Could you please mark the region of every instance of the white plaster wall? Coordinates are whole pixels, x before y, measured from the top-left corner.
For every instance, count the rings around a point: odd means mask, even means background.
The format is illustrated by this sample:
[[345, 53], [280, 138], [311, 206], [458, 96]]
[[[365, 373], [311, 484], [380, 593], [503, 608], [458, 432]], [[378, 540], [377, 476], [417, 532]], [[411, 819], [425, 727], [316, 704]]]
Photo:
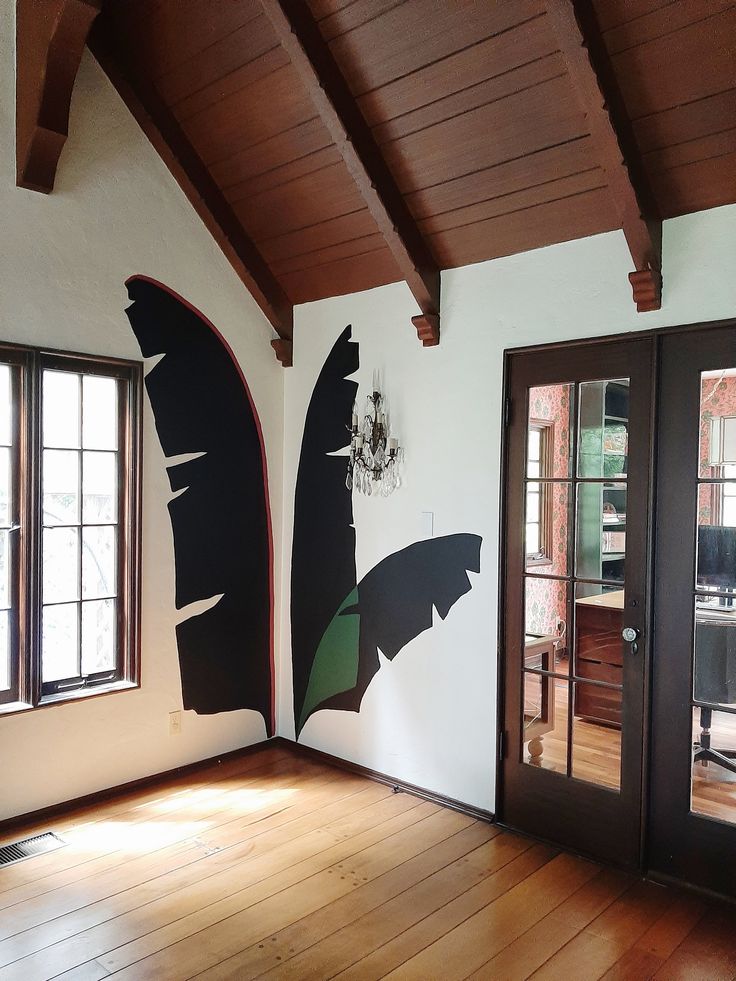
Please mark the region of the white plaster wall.
[[419, 512], [434, 511], [434, 535], [466, 531], [482, 535], [481, 574], [473, 578], [473, 589], [440, 621], [380, 668], [365, 697], [359, 714], [323, 710], [310, 718], [300, 740], [325, 751], [484, 808], [494, 808], [496, 707], [499, 480], [503, 351], [511, 347], [736, 316], [736, 207], [725, 207], [664, 223], [664, 304], [660, 312], [636, 314], [627, 278], [630, 262], [622, 234], [612, 233], [446, 272], [442, 276], [442, 339], [439, 348], [421, 349], [408, 318], [417, 311], [404, 283], [298, 307], [293, 368], [286, 373], [285, 403], [281, 695], [281, 732], [294, 735], [290, 685], [289, 568], [294, 489], [305, 413], [318, 372], [338, 334], [349, 322], [360, 345], [360, 395], [364, 396], [375, 368], [381, 371], [393, 425], [406, 449], [405, 485], [388, 500], [355, 496], [358, 577], [384, 556], [420, 538]]
[[[85, 53], [73, 98], [69, 139], [62, 154], [54, 194], [46, 196], [15, 187], [13, 0], [0, 0], [0, 339], [140, 360], [140, 353], [124, 312], [128, 302], [124, 280], [137, 272], [159, 279], [193, 303], [222, 331], [242, 365], [260, 415], [267, 451], [278, 577], [281, 494], [283, 375], [270, 349], [271, 328], [91, 56]], [[168, 712], [182, 707], [175, 636], [173, 541], [166, 504], [171, 494], [147, 398], [144, 427], [142, 689], [0, 719], [0, 819], [240, 747], [266, 737], [261, 717], [249, 710], [206, 717], [184, 712], [180, 737], [168, 735]]]

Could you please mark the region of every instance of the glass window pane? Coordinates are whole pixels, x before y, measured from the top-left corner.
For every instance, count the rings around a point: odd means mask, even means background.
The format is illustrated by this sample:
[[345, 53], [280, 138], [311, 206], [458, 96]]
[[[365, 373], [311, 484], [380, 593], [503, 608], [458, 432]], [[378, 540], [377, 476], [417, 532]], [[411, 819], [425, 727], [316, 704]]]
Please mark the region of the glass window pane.
[[523, 739], [524, 743], [523, 760], [528, 764], [566, 774], [567, 770], [567, 724], [569, 683], [561, 679], [524, 672]]
[[539, 429], [530, 427], [528, 435], [528, 459], [539, 462], [540, 458], [540, 440], [541, 434]]
[[719, 472], [722, 466], [736, 463], [736, 368], [725, 368], [701, 373], [701, 377], [699, 474], [702, 478], [728, 476], [728, 474]]
[[736, 823], [736, 715], [693, 706], [693, 759], [691, 773], [691, 811], [731, 823]]
[[75, 524], [79, 522], [79, 453], [75, 451], [43, 450], [43, 525]]
[[[527, 506], [526, 517], [527, 521], [534, 521], [538, 522], [540, 518], [540, 493], [528, 489], [527, 494]], [[530, 488], [537, 488], [538, 484], [531, 484]]]
[[621, 729], [610, 725], [601, 724], [601, 719], [620, 711], [621, 692], [614, 689], [579, 682], [574, 685], [574, 701], [572, 763], [572, 777], [616, 790], [620, 790], [621, 752]]
[[0, 614], [0, 692], [9, 691], [11, 682], [9, 638], [9, 613], [3, 610]]
[[722, 484], [704, 483], [699, 486], [698, 515], [697, 581], [698, 588], [715, 592], [726, 590], [736, 590], [736, 516], [734, 512], [734, 495], [736, 491], [736, 484]]
[[79, 653], [78, 630], [78, 604], [73, 603], [56, 606], [44, 606], [42, 618], [42, 681], [47, 682], [79, 677], [78, 657]]
[[540, 549], [540, 528], [538, 523], [534, 522], [531, 522], [526, 524], [526, 554], [530, 555], [538, 553]]
[[4, 364], [0, 366], [0, 444], [9, 445], [12, 441], [12, 418], [11, 369], [9, 365]]
[[64, 602], [79, 599], [79, 530], [74, 528], [56, 528], [43, 530], [43, 603]]
[[[529, 460], [542, 460], [541, 475], [551, 478], [569, 478], [571, 468], [571, 422], [570, 415], [572, 384], [562, 384], [552, 385], [529, 389]], [[546, 424], [541, 436], [534, 426], [536, 422]]]
[[60, 447], [73, 448], [80, 446], [80, 408], [79, 375], [73, 373], [48, 370], [43, 371], [43, 445], [47, 447]]
[[[567, 674], [569, 670], [569, 660], [567, 654], [567, 626], [569, 622], [568, 583], [559, 580], [530, 577], [526, 578], [525, 591], [525, 658], [534, 656], [532, 661], [525, 661], [525, 667], [553, 671], [559, 674]], [[540, 661], [540, 652], [544, 653], [544, 658]]]
[[117, 449], [118, 420], [117, 415], [117, 382], [113, 378], [85, 375], [83, 379], [83, 446], [87, 449]]
[[117, 518], [117, 454], [104, 452], [84, 452], [83, 457], [83, 523], [100, 523], [115, 522]]
[[616, 379], [581, 383], [579, 392], [578, 476], [590, 478], [609, 478], [626, 476], [628, 467], [629, 379]]
[[82, 595], [86, 599], [116, 595], [116, 529], [111, 526], [94, 527], [83, 527], [82, 554]]
[[577, 498], [576, 575], [581, 578], [623, 582], [626, 544], [626, 485], [618, 483], [578, 484]]
[[116, 631], [115, 627], [116, 613], [116, 604], [114, 600], [102, 600], [82, 603], [82, 675], [87, 675], [114, 669], [116, 660]]
[[736, 600], [728, 596], [718, 596], [711, 593], [697, 596], [695, 607], [695, 629], [693, 693], [696, 700], [717, 705], [736, 705]]
[[[542, 500], [539, 550], [543, 548], [547, 563], [541, 564], [528, 562], [527, 570], [541, 575], [560, 576], [568, 576], [568, 536], [570, 485], [566, 483], [546, 483], [541, 485]], [[533, 551], [527, 538], [526, 554], [531, 555]]]
[[10, 583], [11, 550], [12, 546], [10, 533], [6, 531], [0, 531], [0, 609], [9, 607], [11, 604]]
[[11, 524], [12, 512], [12, 493], [11, 470], [11, 461], [10, 450], [6, 448], [0, 448], [0, 526], [8, 526]]

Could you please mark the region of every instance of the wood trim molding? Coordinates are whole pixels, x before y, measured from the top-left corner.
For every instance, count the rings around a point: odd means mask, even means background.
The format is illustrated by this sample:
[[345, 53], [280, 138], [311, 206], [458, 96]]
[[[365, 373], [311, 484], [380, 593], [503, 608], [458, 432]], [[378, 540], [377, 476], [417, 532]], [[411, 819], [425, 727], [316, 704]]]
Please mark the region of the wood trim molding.
[[247, 756], [277, 744], [274, 739], [267, 739], [246, 747], [187, 764], [65, 801], [5, 819], [0, 821], [0, 837], [6, 836], [9, 832], [54, 819], [77, 809], [131, 793], [166, 781], [196, 773], [218, 763]]
[[140, 78], [123, 56], [114, 41], [114, 28], [102, 15], [90, 35], [89, 41], [92, 52], [148, 138], [280, 338], [290, 342], [293, 331], [293, 306], [255, 244], [247, 234], [219, 188], [172, 113], [151, 84]]
[[662, 282], [662, 225], [609, 58], [601, 34], [591, 0], [545, 0], [547, 15], [555, 33], [572, 82], [587, 117], [594, 154], [605, 175], [635, 267], [629, 277], [638, 313], [660, 309]]
[[69, 115], [72, 91], [89, 31], [101, 8], [102, 0], [46, 0], [40, 4], [35, 0], [16, 0], [16, 183], [20, 187], [49, 194], [53, 189], [59, 158], [68, 135]]
[[493, 813], [447, 796], [398, 779], [380, 772], [326, 753], [282, 736], [275, 736], [271, 743], [289, 748], [297, 754], [317, 761], [392, 787], [396, 793], [404, 792], [452, 809], [478, 820], [490, 823], [495, 823], [495, 817]]
[[293, 341], [289, 339], [279, 338], [271, 341], [271, 345], [275, 353], [278, 360], [284, 368], [289, 367], [293, 365]]
[[262, 0], [264, 9], [272, 24], [279, 41], [289, 56], [315, 107], [332, 138], [421, 310], [423, 320], [428, 324], [426, 336], [419, 335], [425, 347], [439, 343], [440, 270], [408, 207], [334, 58], [304, 0]]

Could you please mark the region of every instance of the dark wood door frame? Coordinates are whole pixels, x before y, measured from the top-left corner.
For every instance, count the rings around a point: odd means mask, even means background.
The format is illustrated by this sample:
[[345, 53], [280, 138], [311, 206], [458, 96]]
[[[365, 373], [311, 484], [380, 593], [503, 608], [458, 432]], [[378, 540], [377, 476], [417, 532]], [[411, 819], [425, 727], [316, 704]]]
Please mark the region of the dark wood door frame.
[[[497, 693], [496, 792], [496, 817], [499, 823], [505, 824], [503, 759], [508, 747], [504, 732], [506, 655], [504, 638], [507, 620], [504, 601], [506, 580], [505, 556], [508, 542], [507, 523], [507, 482], [510, 435], [507, 423], [510, 359], [517, 354], [539, 352], [567, 351], [630, 339], [652, 339], [655, 346], [652, 375], [650, 416], [653, 435], [658, 432], [659, 410], [663, 396], [660, 390], [660, 366], [663, 345], [667, 338], [695, 334], [702, 331], [736, 330], [736, 319], [730, 319], [672, 326], [605, 336], [506, 349], [504, 353], [503, 393], [504, 417], [500, 474], [501, 496], [500, 523]], [[652, 681], [654, 645], [658, 639], [654, 634], [655, 532], [656, 528], [657, 440], [651, 439], [651, 475], [648, 502], [650, 516], [649, 547], [649, 585], [647, 591], [649, 611], [646, 626], [646, 635], [651, 641], [645, 646], [644, 699], [642, 722], [642, 793], [640, 870], [650, 878], [660, 881], [675, 881], [689, 885], [703, 892], [724, 892], [691, 878], [670, 875], [657, 868], [657, 851], [652, 847], [650, 810], [651, 792], [649, 776], [654, 755], [651, 730], [654, 695]], [[569, 850], [585, 853], [585, 848], [566, 845]], [[549, 840], [545, 835], [532, 832], [532, 836]], [[698, 347], [697, 337], [693, 337], [694, 350]], [[736, 837], [736, 828], [728, 829]]]
[[655, 564], [675, 573], [654, 590], [654, 620], [659, 654], [653, 666], [652, 705], [652, 805], [648, 861], [650, 874], [659, 880], [685, 882], [710, 892], [736, 898], [733, 870], [736, 859], [736, 826], [690, 811], [692, 732], [693, 659], [695, 567], [698, 503], [699, 451], [702, 371], [736, 366], [736, 321], [708, 325], [690, 334], [661, 338], [657, 490], [662, 503], [655, 545]]

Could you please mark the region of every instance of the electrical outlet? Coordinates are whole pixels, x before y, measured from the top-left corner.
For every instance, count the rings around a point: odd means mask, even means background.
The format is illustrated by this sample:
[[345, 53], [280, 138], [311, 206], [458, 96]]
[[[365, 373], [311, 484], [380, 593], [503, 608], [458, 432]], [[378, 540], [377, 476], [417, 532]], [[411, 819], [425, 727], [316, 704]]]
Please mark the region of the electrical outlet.
[[181, 734], [181, 711], [177, 710], [169, 713], [169, 734], [172, 736]]

